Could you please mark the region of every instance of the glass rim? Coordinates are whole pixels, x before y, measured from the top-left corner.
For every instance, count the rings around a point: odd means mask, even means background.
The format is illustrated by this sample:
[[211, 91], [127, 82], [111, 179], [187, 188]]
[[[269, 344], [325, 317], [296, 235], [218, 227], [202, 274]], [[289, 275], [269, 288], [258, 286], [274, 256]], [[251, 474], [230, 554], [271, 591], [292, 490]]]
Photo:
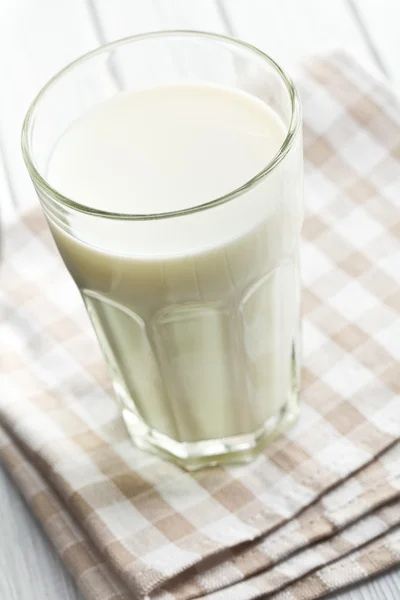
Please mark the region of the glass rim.
[[[55, 201], [60, 205], [88, 215], [118, 220], [154, 220], [182, 216], [206, 210], [225, 203], [241, 195], [256, 185], [275, 169], [285, 157], [291, 148], [301, 123], [301, 105], [297, 90], [290, 77], [281, 66], [267, 54], [251, 44], [229, 36], [209, 32], [193, 30], [161, 30], [130, 36], [102, 45], [72, 61], [54, 75], [41, 89], [35, 97], [28, 109], [22, 125], [21, 140], [22, 154], [28, 171], [33, 181]], [[199, 37], [225, 43], [254, 54], [265, 61], [278, 73], [288, 92], [291, 104], [291, 117], [285, 138], [280, 147], [266, 166], [243, 184], [229, 192], [210, 201], [183, 209], [158, 213], [134, 214], [101, 210], [84, 205], [69, 198], [51, 186], [36, 166], [32, 156], [30, 144], [30, 132], [36, 110], [44, 96], [63, 76], [87, 61], [103, 53], [127, 44], [162, 37]]]

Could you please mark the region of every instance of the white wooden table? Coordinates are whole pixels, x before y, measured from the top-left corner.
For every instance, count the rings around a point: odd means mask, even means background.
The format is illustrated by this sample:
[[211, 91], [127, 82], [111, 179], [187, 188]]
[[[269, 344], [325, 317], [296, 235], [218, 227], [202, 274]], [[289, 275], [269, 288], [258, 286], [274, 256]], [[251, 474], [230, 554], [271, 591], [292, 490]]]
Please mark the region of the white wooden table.
[[[64, 65], [81, 54], [107, 41], [141, 32], [163, 29], [201, 29], [238, 36], [256, 45], [290, 68], [301, 56], [334, 48], [344, 48], [358, 56], [359, 60], [391, 80], [394, 86], [400, 90], [400, 38], [398, 32], [400, 0], [0, 0], [0, 193], [3, 223], [13, 220], [16, 209], [36, 201], [32, 187], [24, 168], [20, 152], [19, 134], [24, 114], [31, 99], [48, 78]], [[79, 592], [5, 471], [0, 467], [0, 600], [81, 600]], [[400, 598], [400, 570], [335, 596], [343, 600], [394, 600]]]

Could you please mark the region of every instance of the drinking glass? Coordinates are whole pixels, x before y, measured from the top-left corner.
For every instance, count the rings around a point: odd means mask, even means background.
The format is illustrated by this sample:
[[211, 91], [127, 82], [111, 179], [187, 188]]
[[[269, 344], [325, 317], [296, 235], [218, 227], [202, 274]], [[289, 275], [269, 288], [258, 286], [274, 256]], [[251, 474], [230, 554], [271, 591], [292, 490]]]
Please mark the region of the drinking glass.
[[[207, 32], [167, 31], [135, 36], [111, 43], [85, 55], [62, 70], [43, 88], [27, 112], [22, 134], [23, 155], [59, 251], [82, 296], [108, 366], [124, 421], [136, 446], [158, 453], [188, 469], [228, 462], [249, 460], [296, 419], [299, 403], [300, 341], [300, 299], [298, 253], [302, 214], [302, 167], [301, 114], [298, 96], [290, 78], [268, 55], [243, 42]], [[252, 179], [220, 198], [184, 209], [154, 214], [128, 214], [95, 209], [65, 196], [49, 184], [46, 166], [59, 139], [83, 113], [121, 92], [139, 90], [172, 82], [212, 84], [246, 92], [273, 109], [284, 125], [287, 137], [272, 159]], [[143, 258], [143, 240], [161, 239], [154, 254], [148, 247]], [[173, 251], [179, 224], [179, 256]]]

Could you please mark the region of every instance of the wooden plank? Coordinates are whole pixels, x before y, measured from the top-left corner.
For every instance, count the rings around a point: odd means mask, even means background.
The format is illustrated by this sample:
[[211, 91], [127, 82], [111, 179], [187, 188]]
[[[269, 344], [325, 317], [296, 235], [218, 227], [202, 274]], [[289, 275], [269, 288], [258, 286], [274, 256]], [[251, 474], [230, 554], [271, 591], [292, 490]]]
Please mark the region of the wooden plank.
[[396, 88], [400, 91], [400, 38], [399, 34], [400, 12], [400, 4], [398, 0], [348, 0], [357, 20], [358, 19], [370, 46], [381, 66], [387, 75], [393, 82]]
[[223, 33], [225, 29], [215, 0], [172, 0], [148, 0], [139, 2], [130, 0], [91, 0], [99, 19], [105, 40], [109, 41], [135, 34], [164, 29], [194, 29], [205, 30]]
[[160, 16], [162, 28], [167, 29], [191, 29], [209, 31], [217, 33], [226, 33], [225, 25], [220, 15], [218, 4], [216, 0], [179, 0], [170, 0], [166, 3], [165, 0], [153, 0], [153, 4], [155, 9]]
[[4, 469], [0, 466], [0, 513], [3, 517], [0, 545], [0, 599], [5, 600], [83, 600], [70, 576], [47, 538]]
[[[193, 0], [150, 0], [146, 2], [133, 2], [129, 0], [117, 0], [111, 4], [108, 0], [90, 0], [94, 20], [97, 24], [100, 36], [104, 42], [121, 38], [140, 33], [167, 29], [204, 30], [227, 33], [215, 0], [204, 0], [200, 3]], [[130, 52], [128, 48], [119, 50], [113, 57], [113, 67], [123, 89], [131, 89], [137, 86], [153, 85], [157, 82], [166, 82], [197, 75], [201, 78], [205, 75], [221, 82], [220, 76], [228, 78], [233, 69], [232, 58], [225, 54], [221, 62], [213, 61], [213, 57], [204, 61], [204, 55], [200, 56], [198, 46], [194, 45], [181, 53], [173, 44], [161, 47], [154, 43], [153, 47], [149, 44], [145, 54], [141, 55], [134, 51]]]
[[348, 8], [346, 0], [336, 0], [332, 2], [317, 0], [267, 0], [220, 0], [233, 34], [259, 47], [289, 69], [301, 58], [312, 53], [326, 52], [332, 49], [344, 49], [355, 54], [363, 62], [369, 65], [374, 64], [374, 59], [363, 37]]
[[[2, 84], [0, 99], [0, 171], [1, 229], [16, 216], [15, 206], [21, 209], [38, 201], [23, 162], [20, 147], [20, 131], [27, 108], [43, 84], [58, 70], [77, 56], [96, 46], [98, 41], [84, 3], [79, 0], [71, 0], [67, 3], [57, 3], [52, 0], [41, 0], [40, 4], [26, 0], [3, 0], [0, 4], [0, 80]], [[82, 600], [75, 585], [50, 543], [4, 470], [0, 467], [0, 513], [3, 517], [0, 541], [0, 599], [5, 600], [32, 600], [39, 598], [46, 600]]]
[[400, 570], [395, 570], [363, 584], [359, 585], [352, 589], [344, 591], [330, 598], [330, 600], [398, 600], [399, 596], [400, 582]]
[[97, 39], [84, 4], [79, 0], [70, 0], [66, 3], [55, 2], [51, 0], [41, 0], [39, 10], [37, 3], [29, 0], [3, 0], [0, 4], [0, 79], [3, 83], [0, 96], [0, 132], [1, 148], [12, 194], [17, 204], [21, 207], [36, 201], [34, 192], [23, 162], [20, 147], [20, 133], [23, 119], [30, 103], [43, 84], [57, 71], [76, 57], [97, 45]]

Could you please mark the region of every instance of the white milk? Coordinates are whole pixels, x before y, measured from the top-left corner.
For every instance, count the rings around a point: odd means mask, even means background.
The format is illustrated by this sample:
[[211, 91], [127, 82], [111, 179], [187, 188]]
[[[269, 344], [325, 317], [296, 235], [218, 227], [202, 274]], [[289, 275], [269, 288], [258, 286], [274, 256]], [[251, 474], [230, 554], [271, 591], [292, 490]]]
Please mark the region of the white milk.
[[[147, 425], [178, 441], [196, 441], [256, 432], [271, 417], [278, 415], [292, 389], [292, 356], [298, 329], [298, 296], [296, 270], [301, 191], [297, 190], [301, 168], [300, 150], [295, 152], [289, 164], [283, 163], [244, 194], [214, 208], [175, 218], [138, 221], [109, 220], [80, 214], [70, 218], [67, 232], [51, 221], [52, 230], [62, 256], [81, 291], [112, 372], [117, 393], [127, 408], [140, 416]], [[207, 203], [241, 186], [265, 168], [281, 147], [287, 133], [279, 117], [261, 101], [241, 91], [211, 85], [177, 84], [117, 95], [84, 115], [64, 134], [53, 152], [48, 169], [48, 180], [54, 188], [75, 201], [100, 210], [134, 214], [148, 214], [174, 211]]]

